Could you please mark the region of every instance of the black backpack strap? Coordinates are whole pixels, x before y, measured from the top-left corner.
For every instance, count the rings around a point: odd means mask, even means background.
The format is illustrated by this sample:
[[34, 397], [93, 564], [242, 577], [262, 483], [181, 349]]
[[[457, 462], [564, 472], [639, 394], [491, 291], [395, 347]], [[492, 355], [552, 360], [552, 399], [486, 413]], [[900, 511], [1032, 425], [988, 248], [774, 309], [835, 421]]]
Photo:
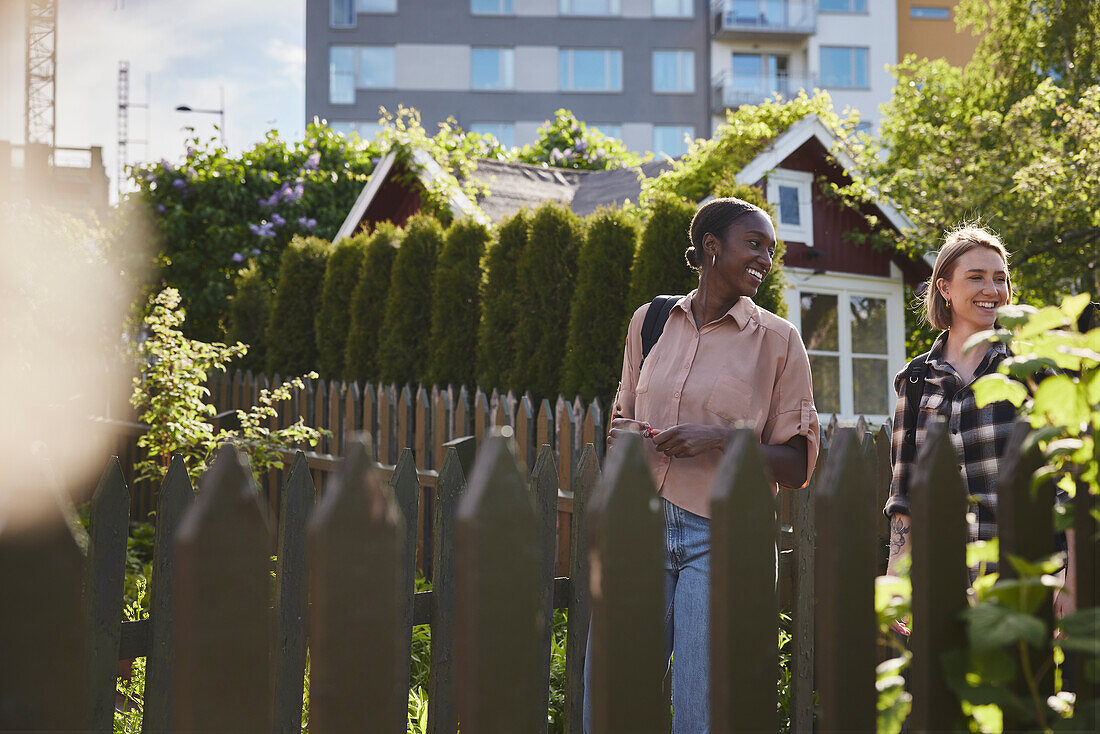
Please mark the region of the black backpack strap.
[[682, 296], [668, 295], [660, 295], [653, 299], [648, 308], [641, 328], [642, 358], [639, 364], [639, 371], [646, 358], [659, 339], [669, 316], [672, 310]]
[[903, 387], [906, 397], [908, 408], [905, 414], [906, 421], [904, 439], [906, 443], [915, 444], [916, 425], [921, 401], [924, 391], [928, 365], [927, 362], [930, 351], [913, 358], [905, 371], [905, 383]]

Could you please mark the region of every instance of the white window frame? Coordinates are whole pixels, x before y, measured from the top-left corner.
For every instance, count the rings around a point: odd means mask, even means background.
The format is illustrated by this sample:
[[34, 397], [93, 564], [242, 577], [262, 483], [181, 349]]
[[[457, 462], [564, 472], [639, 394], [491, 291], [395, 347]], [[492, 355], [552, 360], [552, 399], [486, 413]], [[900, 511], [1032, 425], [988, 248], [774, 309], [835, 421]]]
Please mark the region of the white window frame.
[[[515, 54], [513, 48], [505, 47], [473, 46], [470, 52], [470, 89], [477, 91], [511, 91], [515, 89]], [[475, 83], [473, 59], [475, 52], [496, 52], [497, 56], [498, 72], [500, 83], [495, 85], [479, 85]]]
[[514, 15], [514, 5], [513, 0], [495, 0], [494, 4], [497, 6], [497, 10], [478, 10], [475, 6], [475, 0], [471, 0], [470, 7], [470, 15], [481, 16]]
[[[695, 92], [695, 54], [694, 50], [678, 49], [656, 49], [651, 52], [652, 78], [651, 82], [652, 90], [655, 94], [691, 94]], [[669, 58], [676, 65], [675, 76], [677, 87], [669, 89], [657, 89], [657, 66], [659, 57]], [[679, 86], [685, 79], [685, 73], [689, 85], [685, 87]]]
[[[615, 48], [591, 48], [572, 47], [568, 48], [559, 48], [559, 91], [578, 93], [621, 93], [623, 89], [623, 67], [622, 50]], [[575, 73], [574, 54], [577, 52], [602, 52], [605, 56], [605, 81], [609, 86], [593, 89], [585, 89], [577, 88], [574, 83]], [[618, 79], [612, 79], [610, 59], [614, 55], [618, 55]], [[565, 79], [561, 78], [562, 56], [565, 54], [567, 70]]]
[[767, 200], [775, 206], [778, 212], [780, 205], [779, 186], [793, 187], [798, 190], [799, 213], [800, 225], [783, 224], [781, 216], [776, 217], [776, 235], [782, 240], [800, 242], [809, 247], [814, 247], [813, 228], [813, 200], [812, 191], [814, 176], [809, 172], [778, 168], [767, 174]]
[[[850, 423], [858, 418], [854, 411], [853, 359], [865, 355], [852, 353], [850, 297], [855, 296], [882, 299], [886, 300], [887, 350], [886, 359], [887, 365], [886, 376], [881, 388], [886, 396], [887, 414], [864, 414], [864, 418], [871, 423], [881, 423], [892, 416], [896, 398], [893, 388], [893, 377], [906, 363], [905, 344], [904, 293], [900, 270], [891, 264], [891, 278], [838, 273], [820, 274], [804, 268], [786, 268], [790, 284], [786, 291], [789, 319], [801, 335], [801, 297], [804, 292], [836, 296], [838, 312], [839, 381], [840, 411], [837, 415], [839, 421]], [[823, 424], [829, 420], [831, 413], [818, 413]], [[878, 357], [883, 355], [866, 355]]]
[[[621, 0], [559, 0], [559, 14], [563, 16], [602, 17], [611, 17], [621, 15]], [[595, 3], [602, 3], [607, 9], [592, 9], [588, 6]]]
[[671, 0], [676, 7], [675, 12], [670, 13], [666, 12], [660, 12], [659, 9], [660, 0], [653, 0], [652, 5], [652, 15], [656, 18], [694, 18], [694, 0]]

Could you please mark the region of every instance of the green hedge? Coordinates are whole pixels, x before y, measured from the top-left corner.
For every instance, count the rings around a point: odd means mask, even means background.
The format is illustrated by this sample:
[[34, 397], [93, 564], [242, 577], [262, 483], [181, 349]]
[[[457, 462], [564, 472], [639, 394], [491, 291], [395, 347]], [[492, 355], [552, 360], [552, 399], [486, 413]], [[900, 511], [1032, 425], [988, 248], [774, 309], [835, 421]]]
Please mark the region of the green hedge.
[[487, 227], [472, 219], [462, 219], [453, 223], [447, 231], [442, 251], [440, 255], [433, 284], [429, 367], [428, 380], [436, 384], [474, 385], [476, 381], [476, 366], [477, 336], [480, 314], [479, 286], [481, 279], [480, 265], [490, 234]]
[[628, 320], [631, 310], [627, 300], [630, 283], [630, 270], [638, 236], [638, 227], [634, 217], [620, 210], [603, 209], [588, 217], [585, 241], [580, 254], [576, 289], [571, 304], [569, 334], [563, 373], [562, 391], [569, 396], [580, 394], [586, 403], [598, 396], [606, 407], [610, 402], [621, 372], [624, 335], [622, 325]]
[[515, 351], [515, 335], [518, 306], [516, 291], [518, 260], [527, 243], [530, 215], [524, 208], [499, 224], [495, 241], [489, 245], [482, 267], [483, 273], [481, 296], [482, 319], [479, 326], [477, 342], [477, 384], [487, 390], [497, 388], [503, 390], [520, 387], [512, 384], [510, 380], [514, 367]]
[[444, 238], [443, 226], [431, 216], [417, 213], [408, 221], [403, 241], [394, 261], [390, 289], [387, 295], [385, 314], [381, 330], [378, 357], [378, 376], [383, 382], [415, 383], [425, 378], [428, 364], [431, 310], [431, 292], [434, 269]]
[[582, 223], [573, 213], [556, 203], [545, 203], [537, 208], [531, 217], [527, 246], [519, 258], [517, 272], [517, 319], [514, 366], [512, 384], [531, 391], [536, 399], [553, 397], [559, 389], [565, 345], [568, 337], [569, 313], [576, 273], [578, 252], [583, 233]]
[[694, 205], [672, 194], [658, 193], [653, 196], [645, 213], [646, 218], [640, 241], [631, 269], [631, 280], [627, 303], [627, 310], [622, 327], [636, 308], [662, 294], [674, 295], [687, 293], [698, 286], [698, 274], [687, 265], [684, 254], [690, 243], [690, 224], [696, 209]]
[[328, 261], [323, 282], [320, 306], [315, 323], [319, 360], [317, 369], [323, 379], [336, 379], [343, 378], [350, 319], [350, 301], [358, 282], [359, 274], [365, 254], [368, 236], [363, 233], [350, 238], [346, 238], [334, 245]]
[[400, 244], [401, 231], [391, 223], [384, 222], [377, 225], [373, 233], [369, 237], [355, 288], [351, 297], [349, 320], [349, 332], [345, 358], [345, 374], [347, 378], [357, 380], [375, 380], [378, 375], [377, 356], [394, 261]]
[[234, 362], [233, 367], [246, 371], [262, 372], [266, 365], [266, 331], [273, 298], [271, 287], [256, 264], [252, 262], [248, 268], [240, 271], [234, 281], [234, 292], [230, 302], [228, 327], [227, 332], [229, 343], [242, 342], [250, 346], [248, 353]]
[[283, 252], [280, 263], [279, 277], [271, 316], [267, 329], [267, 369], [269, 373], [278, 372], [285, 376], [302, 374], [317, 369], [318, 355], [314, 325], [331, 244], [327, 241], [316, 237], [295, 237]]

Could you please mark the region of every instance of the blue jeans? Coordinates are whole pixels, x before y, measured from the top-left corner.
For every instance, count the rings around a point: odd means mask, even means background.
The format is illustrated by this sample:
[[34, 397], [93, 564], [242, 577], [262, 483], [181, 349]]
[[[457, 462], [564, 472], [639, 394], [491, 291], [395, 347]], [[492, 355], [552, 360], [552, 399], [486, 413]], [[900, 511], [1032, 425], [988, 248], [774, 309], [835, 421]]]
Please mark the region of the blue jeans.
[[[672, 663], [672, 734], [708, 734], [710, 729], [709, 665], [710, 610], [709, 605], [710, 583], [710, 521], [676, 506], [661, 498], [665, 527], [665, 630], [666, 652]], [[592, 632], [590, 627], [584, 674], [586, 693], [583, 706], [583, 727], [585, 734], [592, 734], [592, 705], [588, 694], [591, 679], [590, 662]]]

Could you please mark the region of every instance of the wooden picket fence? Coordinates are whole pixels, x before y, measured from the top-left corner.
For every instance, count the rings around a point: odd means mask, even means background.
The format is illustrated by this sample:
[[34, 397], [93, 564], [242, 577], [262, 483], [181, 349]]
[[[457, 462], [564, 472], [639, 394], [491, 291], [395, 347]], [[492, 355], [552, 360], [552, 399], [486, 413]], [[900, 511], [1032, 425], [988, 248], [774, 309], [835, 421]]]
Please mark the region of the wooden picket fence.
[[[299, 731], [307, 646], [310, 664], [311, 731], [405, 731], [411, 625], [432, 625], [429, 732], [510, 732], [545, 732], [552, 609], [568, 609], [565, 731], [579, 733], [581, 701], [591, 695], [598, 732], [667, 732], [668, 704], [664, 696], [662, 518], [638, 438], [621, 442], [601, 472], [595, 446], [585, 446], [574, 474], [569, 578], [554, 578], [556, 507], [561, 480], [553, 453], [544, 444], [527, 476], [507, 437], [488, 436], [470, 467], [473, 438], [445, 444], [433, 493], [435, 582], [432, 592], [414, 593], [415, 526], [421, 489], [411, 450], [403, 451], [387, 481], [367, 440], [351, 435], [338, 476], [319, 497], [305, 456], [298, 455], [281, 490], [274, 589], [271, 583], [271, 531], [245, 458], [223, 446], [195, 496], [181, 461], [174, 462], [159, 492], [151, 617], [139, 622], [122, 623], [122, 580], [130, 499], [120, 464], [110, 462], [94, 494], [86, 556], [60, 510], [32, 528], [10, 520], [0, 527], [0, 728], [110, 731], [118, 659], [147, 657], [143, 731]], [[791, 492], [796, 510], [791, 550], [783, 555], [780, 573], [795, 578], [792, 731], [874, 731], [876, 719], [874, 590], [879, 539], [876, 467], [884, 438], [845, 427], [832, 435], [809, 487]], [[727, 448], [712, 495], [712, 706], [714, 731], [773, 731], [777, 725], [777, 599], [773, 553], [780, 533], [772, 487], [753, 433], [740, 430]], [[965, 593], [966, 492], [943, 424], [933, 428], [914, 479], [912, 727], [917, 731], [954, 730], [961, 716], [938, 663], [943, 652], [962, 646]], [[1015, 433], [1000, 491], [1001, 553], [1037, 558], [1050, 551], [1053, 496], [1028, 491], [1036, 457], [1021, 452], [1027, 426]], [[1084, 493], [1077, 498], [1078, 605], [1095, 606], [1096, 528], [1088, 509], [1095, 499]], [[593, 689], [584, 692], [582, 678], [590, 610], [597, 623], [592, 647]], [[1080, 705], [1096, 695], [1093, 688], [1078, 691]]]

